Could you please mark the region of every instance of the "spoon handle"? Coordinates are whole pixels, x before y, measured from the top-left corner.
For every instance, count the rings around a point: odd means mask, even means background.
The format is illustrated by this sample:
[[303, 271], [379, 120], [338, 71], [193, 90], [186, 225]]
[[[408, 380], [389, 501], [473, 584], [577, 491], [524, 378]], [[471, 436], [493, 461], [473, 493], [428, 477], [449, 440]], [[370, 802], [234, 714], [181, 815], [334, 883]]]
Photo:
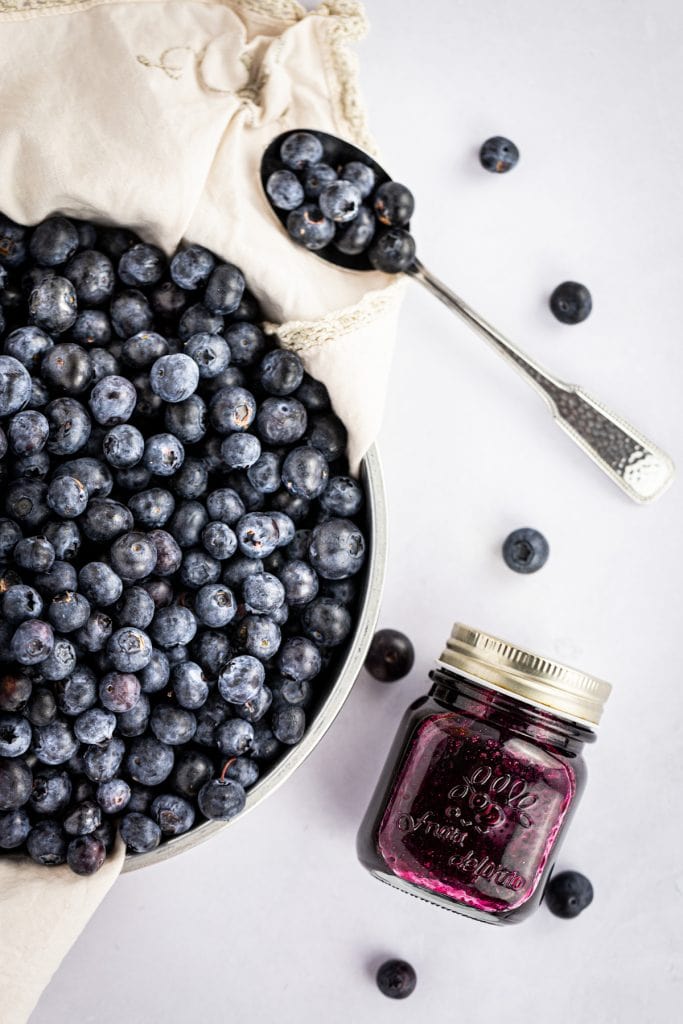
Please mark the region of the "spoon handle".
[[567, 384], [553, 376], [509, 341], [429, 271], [416, 259], [407, 272], [478, 332], [525, 377], [547, 402], [557, 423], [611, 479], [636, 502], [643, 503], [656, 499], [672, 482], [675, 470], [670, 457], [622, 419], [576, 386]]

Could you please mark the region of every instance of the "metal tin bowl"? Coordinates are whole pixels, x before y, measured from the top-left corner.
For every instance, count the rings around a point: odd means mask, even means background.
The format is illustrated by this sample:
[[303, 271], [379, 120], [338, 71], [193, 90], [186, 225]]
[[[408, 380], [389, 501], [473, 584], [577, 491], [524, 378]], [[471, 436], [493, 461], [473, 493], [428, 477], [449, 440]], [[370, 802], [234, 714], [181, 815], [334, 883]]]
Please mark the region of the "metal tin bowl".
[[194, 847], [236, 822], [284, 783], [317, 745], [341, 709], [364, 663], [378, 617], [385, 572], [387, 552], [386, 506], [380, 463], [374, 444], [368, 451], [361, 465], [361, 476], [366, 498], [366, 533], [368, 540], [369, 556], [365, 571], [365, 582], [359, 605], [357, 626], [347, 646], [346, 655], [338, 670], [337, 678], [324, 701], [320, 703], [309, 723], [303, 739], [248, 790], [245, 809], [228, 822], [213, 821], [206, 823], [164, 843], [151, 853], [126, 855], [123, 871], [131, 871], [160, 862]]

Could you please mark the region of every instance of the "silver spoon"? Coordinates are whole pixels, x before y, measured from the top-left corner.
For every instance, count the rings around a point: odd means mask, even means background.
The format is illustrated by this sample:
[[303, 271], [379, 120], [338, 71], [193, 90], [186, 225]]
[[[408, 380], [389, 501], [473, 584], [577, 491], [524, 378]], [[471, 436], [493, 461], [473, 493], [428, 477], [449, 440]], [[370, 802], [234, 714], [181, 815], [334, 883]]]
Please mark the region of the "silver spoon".
[[[676, 468], [669, 456], [626, 422], [576, 385], [567, 384], [547, 371], [508, 340], [416, 259], [405, 271], [458, 315], [513, 365], [546, 401], [556, 422], [575, 442], [629, 497], [640, 503], [650, 502], [660, 496], [672, 482]], [[365, 152], [337, 137], [312, 129], [302, 129], [315, 134], [324, 146], [323, 162], [337, 166], [356, 160], [370, 165], [376, 173], [378, 185], [391, 180], [388, 174]], [[353, 256], [342, 253], [331, 244], [314, 253], [328, 261], [347, 268], [362, 271], [373, 269], [365, 253]], [[261, 176], [264, 192], [267, 179], [273, 171], [284, 167], [279, 157], [281, 144], [291, 131], [275, 138], [265, 151], [261, 165]], [[269, 203], [282, 223], [286, 225], [288, 213], [275, 207], [265, 192]]]

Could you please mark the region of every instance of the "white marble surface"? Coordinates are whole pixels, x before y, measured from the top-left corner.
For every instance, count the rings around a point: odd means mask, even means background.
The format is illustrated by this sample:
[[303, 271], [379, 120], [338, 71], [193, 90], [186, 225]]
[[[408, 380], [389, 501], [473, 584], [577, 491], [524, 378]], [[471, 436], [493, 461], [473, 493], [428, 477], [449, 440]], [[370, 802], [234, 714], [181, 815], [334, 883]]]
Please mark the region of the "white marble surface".
[[[412, 286], [405, 305], [381, 444], [391, 516], [391, 553], [381, 622], [409, 632], [419, 652], [412, 676], [391, 688], [363, 676], [327, 738], [287, 785], [234, 829], [183, 857], [119, 881], [38, 1004], [30, 1024], [217, 1024], [224, 1021], [348, 1024], [435, 1020], [526, 1024], [531, 1015], [560, 1024], [669, 1024], [681, 997], [683, 880], [681, 809], [681, 592], [683, 537], [680, 481], [653, 507], [633, 506], [553, 425], [544, 406], [514, 373], [433, 299]], [[366, 100], [387, 168], [412, 186], [419, 202], [414, 226], [423, 260], [536, 358], [605, 399], [683, 463], [681, 297], [683, 217], [683, 136], [681, 132], [683, 13], [673, 0], [516, 0], [428, 0], [421, 4], [368, 0], [373, 30], [360, 49]], [[588, 751], [590, 785], [559, 862], [583, 870], [595, 882], [596, 900], [582, 918], [566, 924], [543, 910], [519, 928], [490, 929], [403, 896], [369, 878], [355, 861], [354, 835], [401, 712], [425, 687], [426, 673], [455, 618], [480, 626], [609, 678], [616, 684], [597, 745]], [[550, 539], [551, 557], [543, 571], [526, 579], [506, 570], [498, 549], [509, 529], [535, 525]], [[594, 293], [594, 314], [576, 328], [555, 323], [545, 305], [550, 290], [566, 277], [585, 281]], [[407, 958], [418, 969], [418, 989], [405, 1003], [389, 1002], [376, 990], [372, 971], [388, 954]], [[480, 169], [475, 155], [482, 140], [499, 132], [517, 141], [523, 155], [515, 172], [496, 178]]]

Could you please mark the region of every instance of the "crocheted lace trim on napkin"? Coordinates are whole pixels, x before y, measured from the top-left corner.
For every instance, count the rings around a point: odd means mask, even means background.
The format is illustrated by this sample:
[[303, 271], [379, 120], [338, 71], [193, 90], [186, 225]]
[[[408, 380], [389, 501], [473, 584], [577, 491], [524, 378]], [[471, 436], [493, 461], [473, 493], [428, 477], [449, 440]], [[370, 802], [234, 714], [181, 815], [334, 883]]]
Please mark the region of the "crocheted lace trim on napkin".
[[285, 347], [294, 351], [303, 352], [329, 343], [362, 327], [373, 324], [400, 301], [405, 282], [397, 279], [382, 290], [369, 292], [354, 306], [332, 312], [317, 320], [311, 321], [290, 321], [283, 324], [267, 323], [263, 324], [266, 334], [276, 334]]

